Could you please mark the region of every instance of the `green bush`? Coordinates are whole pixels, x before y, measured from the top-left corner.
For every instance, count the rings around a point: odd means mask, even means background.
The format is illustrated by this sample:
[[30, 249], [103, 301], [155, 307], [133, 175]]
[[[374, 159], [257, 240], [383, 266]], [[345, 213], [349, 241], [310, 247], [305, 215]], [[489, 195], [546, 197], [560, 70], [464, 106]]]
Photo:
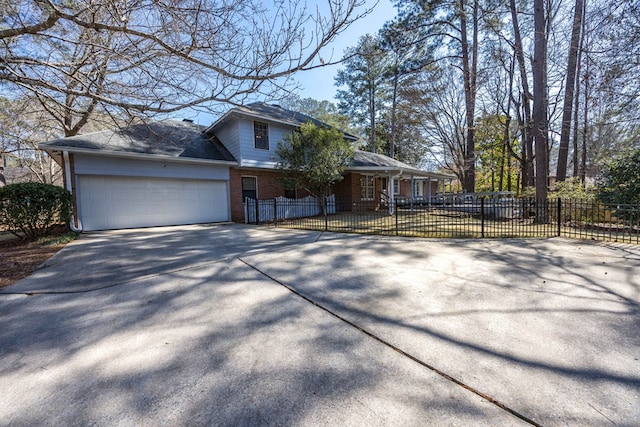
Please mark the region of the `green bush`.
[[49, 184], [33, 182], [27, 182], [7, 185], [0, 188], [0, 224], [6, 226], [8, 230], [17, 236], [29, 239], [33, 239], [47, 234], [53, 226], [69, 221], [71, 212], [72, 200], [71, 194], [63, 188]]
[[548, 196], [549, 199], [554, 199], [558, 198], [565, 199], [572, 199], [584, 201], [594, 201], [596, 196], [594, 186], [587, 186], [583, 185], [579, 178], [573, 177], [561, 182], [555, 182], [553, 188], [549, 191]]
[[607, 162], [599, 178], [598, 183], [597, 195], [600, 200], [606, 204], [617, 205], [625, 204], [640, 205], [640, 147], [638, 148], [625, 150], [612, 158]]

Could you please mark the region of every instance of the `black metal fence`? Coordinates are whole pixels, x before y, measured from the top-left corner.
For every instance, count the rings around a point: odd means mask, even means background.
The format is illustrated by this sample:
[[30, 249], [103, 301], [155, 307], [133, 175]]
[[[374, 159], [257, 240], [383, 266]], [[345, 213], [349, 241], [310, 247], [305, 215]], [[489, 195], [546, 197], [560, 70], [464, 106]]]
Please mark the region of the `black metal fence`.
[[266, 222], [277, 227], [295, 228], [324, 231], [375, 234], [379, 235], [448, 238], [502, 238], [561, 237], [640, 244], [640, 206], [624, 205], [605, 205], [594, 201], [560, 199], [541, 201], [522, 199], [480, 199], [473, 202], [444, 204], [429, 203], [413, 204], [402, 202], [390, 205], [372, 202], [347, 202], [335, 201], [335, 210], [307, 217], [284, 219]]

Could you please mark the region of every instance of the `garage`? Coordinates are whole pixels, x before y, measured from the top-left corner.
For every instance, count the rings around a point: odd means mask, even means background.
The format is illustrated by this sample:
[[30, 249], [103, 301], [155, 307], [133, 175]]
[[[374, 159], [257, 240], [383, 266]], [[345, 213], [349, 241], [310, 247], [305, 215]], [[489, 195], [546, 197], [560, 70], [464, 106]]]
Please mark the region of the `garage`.
[[81, 196], [78, 201], [79, 215], [82, 220], [81, 226], [85, 231], [170, 225], [174, 225], [229, 221], [228, 190], [227, 181], [221, 180], [115, 176], [99, 175], [79, 175], [77, 180], [78, 192]]

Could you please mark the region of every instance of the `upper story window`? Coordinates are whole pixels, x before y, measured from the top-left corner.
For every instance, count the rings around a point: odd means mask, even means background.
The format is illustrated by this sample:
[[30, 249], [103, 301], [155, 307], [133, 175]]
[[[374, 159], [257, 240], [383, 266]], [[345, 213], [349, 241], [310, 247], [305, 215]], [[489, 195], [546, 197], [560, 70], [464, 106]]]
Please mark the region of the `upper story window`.
[[268, 124], [260, 122], [254, 122], [254, 141], [255, 141], [254, 145], [256, 149], [269, 150], [269, 129]]

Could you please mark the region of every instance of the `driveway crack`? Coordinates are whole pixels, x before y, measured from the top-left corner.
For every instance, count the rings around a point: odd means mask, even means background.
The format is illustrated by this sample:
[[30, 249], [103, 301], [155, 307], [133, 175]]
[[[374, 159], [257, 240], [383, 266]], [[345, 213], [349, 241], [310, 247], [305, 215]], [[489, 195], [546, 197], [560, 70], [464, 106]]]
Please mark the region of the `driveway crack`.
[[456, 378], [428, 363], [408, 353], [374, 333], [349, 320], [325, 306], [304, 295], [289, 285], [279, 280], [239, 257], [237, 259], [260, 274], [279, 285], [285, 288], [293, 294], [327, 313], [361, 332], [362, 333], [384, 345], [416, 363], [430, 370], [449, 381], [473, 393], [492, 404], [533, 426], [542, 427], [540, 424], [517, 411], [509, 407], [505, 404]]

